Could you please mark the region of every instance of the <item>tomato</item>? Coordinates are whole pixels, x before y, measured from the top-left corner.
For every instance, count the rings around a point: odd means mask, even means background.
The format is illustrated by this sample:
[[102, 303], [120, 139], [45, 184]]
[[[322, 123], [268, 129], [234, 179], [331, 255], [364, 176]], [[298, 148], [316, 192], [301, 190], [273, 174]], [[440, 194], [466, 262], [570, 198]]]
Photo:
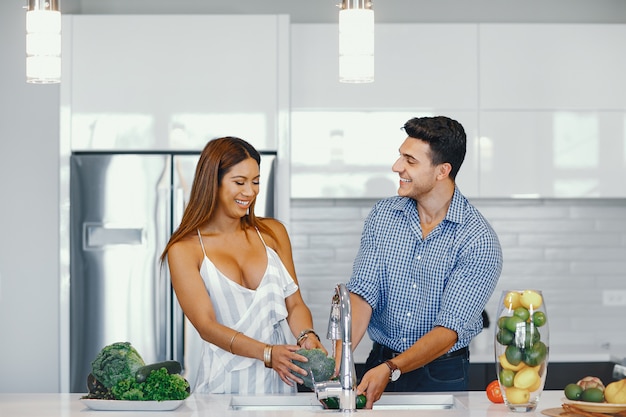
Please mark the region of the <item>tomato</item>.
[[489, 400], [494, 403], [502, 403], [504, 402], [502, 394], [500, 385], [498, 380], [495, 380], [488, 384], [488, 385], [486, 389], [486, 394]]

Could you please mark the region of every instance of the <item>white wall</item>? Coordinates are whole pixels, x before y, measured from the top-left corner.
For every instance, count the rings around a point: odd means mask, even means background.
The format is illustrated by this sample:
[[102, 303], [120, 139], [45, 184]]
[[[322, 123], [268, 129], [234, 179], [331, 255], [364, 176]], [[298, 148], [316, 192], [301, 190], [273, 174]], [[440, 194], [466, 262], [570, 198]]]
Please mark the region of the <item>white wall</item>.
[[2, 372], [0, 379], [0, 392], [54, 392], [59, 390], [59, 247], [58, 243], [59, 227], [58, 181], [59, 151], [59, 85], [27, 85], [25, 81], [25, 13], [19, 1], [0, 1], [0, 54], [2, 62], [0, 69], [0, 339], [0, 368]]

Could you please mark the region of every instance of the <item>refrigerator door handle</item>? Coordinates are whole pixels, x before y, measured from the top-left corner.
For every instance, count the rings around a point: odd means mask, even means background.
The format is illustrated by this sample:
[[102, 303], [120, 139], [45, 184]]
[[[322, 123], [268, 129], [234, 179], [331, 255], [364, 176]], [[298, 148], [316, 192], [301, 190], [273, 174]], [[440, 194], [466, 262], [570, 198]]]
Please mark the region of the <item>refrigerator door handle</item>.
[[[184, 314], [175, 296], [171, 283], [171, 278], [168, 270], [167, 275], [170, 289], [171, 287], [169, 304], [172, 309], [172, 357], [179, 362], [185, 367], [184, 347], [185, 343], [184, 320]], [[185, 209], [185, 201], [184, 190], [181, 186], [173, 189], [173, 225], [179, 225]]]

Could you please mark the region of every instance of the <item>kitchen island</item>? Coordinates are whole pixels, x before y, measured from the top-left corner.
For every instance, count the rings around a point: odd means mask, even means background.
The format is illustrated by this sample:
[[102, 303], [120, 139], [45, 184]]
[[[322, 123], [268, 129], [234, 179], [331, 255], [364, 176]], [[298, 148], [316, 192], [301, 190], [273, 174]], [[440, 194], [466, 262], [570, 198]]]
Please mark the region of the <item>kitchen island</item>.
[[[194, 394], [173, 411], [95, 411], [90, 409], [80, 400], [81, 394], [38, 394], [0, 394], [0, 417], [88, 417], [92, 416], [107, 417], [149, 416], [169, 415], [197, 417], [204, 416], [211, 417], [233, 416], [251, 417], [288, 416], [299, 417], [339, 413], [331, 410], [234, 410], [230, 407], [231, 395], [212, 395]], [[536, 411], [527, 413], [511, 413], [504, 404], [492, 404], [483, 391], [453, 393], [460, 406], [453, 409], [445, 410], [388, 409], [376, 410], [376, 404], [373, 410], [357, 410], [357, 415], [388, 416], [427, 416], [456, 417], [460, 416], [479, 417], [511, 417], [516, 415], [543, 416], [542, 410], [561, 407], [562, 391], [555, 390], [544, 392]], [[310, 393], [302, 393], [297, 396], [315, 396]]]

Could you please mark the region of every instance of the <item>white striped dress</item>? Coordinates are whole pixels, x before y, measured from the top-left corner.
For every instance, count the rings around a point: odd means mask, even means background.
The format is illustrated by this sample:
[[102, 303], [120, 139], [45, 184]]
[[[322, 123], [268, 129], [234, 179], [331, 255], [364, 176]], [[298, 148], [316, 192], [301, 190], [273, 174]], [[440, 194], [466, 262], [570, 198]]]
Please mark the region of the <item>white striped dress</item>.
[[[249, 337], [268, 344], [286, 344], [285, 329], [288, 312], [284, 300], [297, 291], [298, 287], [275, 251], [266, 245], [261, 234], [256, 230], [266, 248], [268, 261], [265, 273], [257, 289], [253, 290], [243, 287], [224, 276], [208, 258], [199, 232], [204, 258], [200, 271], [215, 310], [217, 321], [226, 326], [241, 332]], [[202, 355], [194, 392], [205, 393], [237, 393], [242, 394], [295, 392], [295, 387], [291, 387], [284, 383], [273, 369], [265, 368], [263, 361], [235, 355], [203, 340], [202, 345]]]

